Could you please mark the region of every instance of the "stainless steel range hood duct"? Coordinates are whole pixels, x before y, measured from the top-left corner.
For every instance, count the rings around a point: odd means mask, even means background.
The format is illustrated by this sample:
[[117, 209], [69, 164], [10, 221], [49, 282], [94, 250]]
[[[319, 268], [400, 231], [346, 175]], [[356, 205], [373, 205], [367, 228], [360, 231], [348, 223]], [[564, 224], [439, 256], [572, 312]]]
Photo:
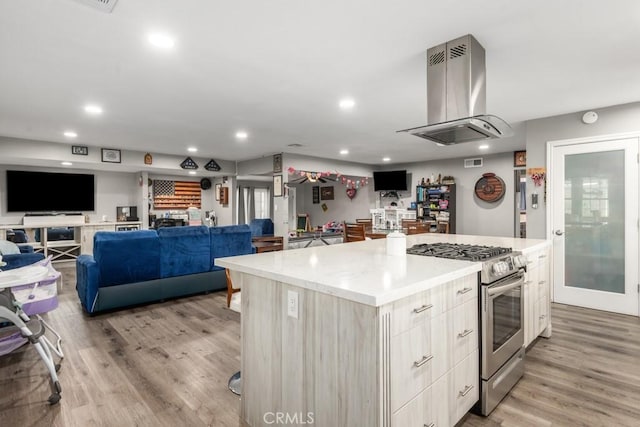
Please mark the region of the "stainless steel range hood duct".
[[399, 131], [406, 132], [445, 145], [505, 137], [513, 134], [511, 127], [503, 120], [498, 117], [486, 114], [486, 85], [485, 50], [472, 35], [467, 35], [427, 49], [427, 119], [428, 125]]

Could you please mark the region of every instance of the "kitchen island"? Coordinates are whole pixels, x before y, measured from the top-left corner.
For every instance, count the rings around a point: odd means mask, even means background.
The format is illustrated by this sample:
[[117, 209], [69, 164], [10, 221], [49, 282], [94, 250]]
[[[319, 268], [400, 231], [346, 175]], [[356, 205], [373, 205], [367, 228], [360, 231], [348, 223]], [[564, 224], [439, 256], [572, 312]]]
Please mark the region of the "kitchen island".
[[[418, 424], [443, 426], [456, 424], [478, 399], [478, 273], [481, 263], [410, 255], [388, 256], [384, 239], [229, 258], [217, 259], [216, 264], [230, 269], [234, 287], [242, 287], [242, 358], [243, 396], [241, 402], [241, 418], [253, 426], [267, 424], [281, 417], [290, 424], [388, 426]], [[440, 241], [470, 242], [494, 245], [509, 245], [518, 250], [543, 247], [546, 241], [511, 239], [507, 244], [500, 238], [427, 234], [407, 236], [407, 245]]]

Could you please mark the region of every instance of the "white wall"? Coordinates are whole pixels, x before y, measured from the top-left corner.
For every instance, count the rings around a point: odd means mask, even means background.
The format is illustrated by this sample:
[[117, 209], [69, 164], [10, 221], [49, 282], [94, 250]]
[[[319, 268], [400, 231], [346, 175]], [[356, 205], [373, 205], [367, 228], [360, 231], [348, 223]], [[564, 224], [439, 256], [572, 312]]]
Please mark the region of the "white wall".
[[[599, 117], [596, 123], [588, 125], [580, 121], [584, 111], [558, 116], [533, 120], [526, 122], [526, 133], [527, 167], [545, 167], [547, 154], [546, 143], [550, 141], [615, 134], [640, 131], [640, 102], [604, 108], [595, 108], [591, 110], [598, 113]], [[544, 201], [543, 191], [540, 191], [539, 208], [535, 210], [530, 208], [530, 196], [527, 205], [527, 236], [533, 238], [546, 238], [546, 205]], [[527, 188], [533, 188], [533, 183], [528, 176]]]
[[[14, 170], [75, 173], [87, 173], [95, 175], [95, 211], [82, 213], [90, 216], [91, 221], [100, 221], [103, 215], [107, 216], [109, 220], [116, 220], [116, 206], [137, 206], [139, 215], [142, 211], [142, 204], [139, 191], [138, 173], [113, 172], [63, 168], [37, 167], [14, 165], [0, 165], [0, 224], [21, 224], [24, 213], [6, 212], [6, 170]], [[34, 189], [32, 197], [38, 197], [38, 189]], [[73, 191], [71, 188], [65, 191]]]

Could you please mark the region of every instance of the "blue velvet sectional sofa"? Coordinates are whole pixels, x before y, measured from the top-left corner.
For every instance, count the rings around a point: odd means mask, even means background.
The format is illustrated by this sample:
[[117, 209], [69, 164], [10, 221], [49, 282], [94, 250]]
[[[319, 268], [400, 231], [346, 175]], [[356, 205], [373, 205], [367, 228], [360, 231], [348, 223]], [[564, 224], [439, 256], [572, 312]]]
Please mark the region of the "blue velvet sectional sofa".
[[161, 228], [157, 230], [146, 230], [115, 232], [97, 232], [94, 237], [94, 255], [81, 254], [76, 263], [77, 282], [76, 289], [84, 310], [91, 314], [103, 311], [205, 292], [226, 289], [226, 276], [223, 268], [214, 266], [214, 260], [220, 257], [249, 254], [254, 252], [251, 242], [251, 232], [248, 225], [215, 227], [195, 226]]

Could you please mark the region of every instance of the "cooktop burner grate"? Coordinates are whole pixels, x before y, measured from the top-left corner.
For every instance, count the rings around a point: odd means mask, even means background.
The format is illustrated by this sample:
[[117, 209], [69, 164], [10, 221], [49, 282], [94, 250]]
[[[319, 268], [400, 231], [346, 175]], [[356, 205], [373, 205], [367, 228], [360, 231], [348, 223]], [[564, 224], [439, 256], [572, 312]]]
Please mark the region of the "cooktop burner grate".
[[511, 248], [496, 247], [488, 246], [460, 244], [442, 243], [435, 243], [431, 244], [418, 244], [407, 249], [407, 254], [430, 256], [453, 259], [476, 261], [481, 261], [512, 252]]

